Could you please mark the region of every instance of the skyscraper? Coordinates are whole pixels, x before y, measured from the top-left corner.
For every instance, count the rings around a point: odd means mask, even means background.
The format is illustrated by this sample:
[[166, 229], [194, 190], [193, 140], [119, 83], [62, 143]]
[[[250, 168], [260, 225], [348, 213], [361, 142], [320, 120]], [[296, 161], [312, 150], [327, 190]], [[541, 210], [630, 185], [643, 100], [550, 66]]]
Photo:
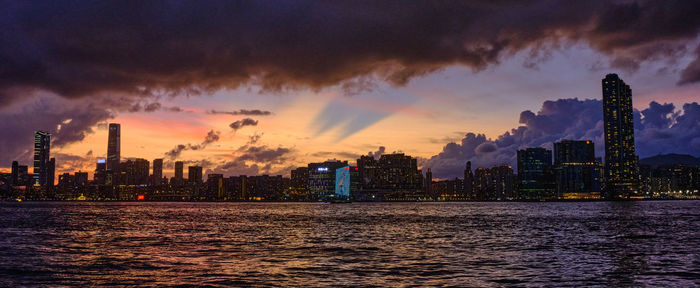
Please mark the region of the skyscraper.
[[48, 167], [47, 172], [47, 180], [46, 185], [49, 187], [53, 187], [55, 178], [55, 169], [56, 165], [55, 158], [50, 158]]
[[554, 180], [552, 168], [552, 151], [544, 148], [528, 148], [524, 150], [518, 150], [517, 155], [517, 164], [520, 198], [528, 200], [543, 200], [555, 198], [554, 191]]
[[112, 171], [115, 175], [119, 174], [120, 152], [120, 124], [116, 123], [110, 123], [109, 126], [108, 142], [107, 157], [107, 164], [106, 166], [107, 170]]
[[595, 156], [594, 143], [589, 141], [563, 140], [563, 141], [554, 143], [554, 168], [556, 180], [556, 185], [557, 197], [565, 199], [595, 199], [600, 198], [600, 180], [601, 170], [600, 163]]
[[631, 87], [615, 74], [608, 74], [602, 81], [605, 145], [605, 179], [607, 196], [611, 198], [627, 198], [638, 194], [637, 158], [635, 154], [632, 99]]
[[466, 166], [464, 172], [463, 190], [466, 197], [470, 199], [474, 199], [474, 175], [471, 166], [471, 161], [467, 161]]
[[200, 166], [189, 166], [188, 169], [188, 183], [194, 183], [198, 184], [202, 183], [202, 167]]
[[19, 169], [18, 171], [19, 166], [18, 161], [13, 161], [12, 164], [11, 169], [11, 173], [10, 184], [14, 186], [20, 186], [18, 185], [19, 181]]
[[178, 180], [176, 181], [181, 181], [178, 183], [181, 183], [183, 179], [183, 162], [181, 161], [176, 161], [175, 163], [175, 167], [174, 178]]
[[153, 181], [152, 181], [154, 185], [160, 185], [163, 177], [162, 174], [163, 159], [154, 159], [153, 162]]
[[37, 131], [35, 134], [34, 145], [34, 175], [33, 184], [38, 185], [44, 186], [48, 183], [50, 160], [50, 139], [51, 135], [47, 132], [41, 131]]

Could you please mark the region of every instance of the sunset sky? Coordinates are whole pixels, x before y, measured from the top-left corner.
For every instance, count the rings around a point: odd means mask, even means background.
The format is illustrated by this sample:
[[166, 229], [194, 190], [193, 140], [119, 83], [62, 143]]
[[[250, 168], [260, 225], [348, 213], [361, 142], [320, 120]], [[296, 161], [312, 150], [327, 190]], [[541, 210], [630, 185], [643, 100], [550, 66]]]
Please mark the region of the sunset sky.
[[637, 152], [642, 158], [662, 153], [684, 153], [700, 157], [700, 5], [695, 1], [579, 1], [472, 2], [468, 3], [347, 1], [311, 2], [302, 1], [208, 2], [169, 1], [32, 3], [1, 1], [0, 18], [0, 170], [7, 171], [13, 159], [30, 166], [34, 130], [45, 130], [53, 134], [52, 157], [57, 157], [57, 173], [94, 170], [96, 158], [107, 155], [107, 123], [121, 123], [121, 154], [123, 158], [166, 158], [166, 176], [170, 177], [175, 159], [203, 166], [206, 173], [289, 175], [289, 169], [332, 158], [354, 162], [358, 155], [403, 152], [419, 158], [419, 165], [432, 168], [437, 178], [457, 177], [469, 159], [478, 167], [513, 162], [517, 148], [548, 146], [560, 139], [594, 140], [597, 156], [603, 157], [601, 80], [608, 73], [617, 73], [633, 90]]

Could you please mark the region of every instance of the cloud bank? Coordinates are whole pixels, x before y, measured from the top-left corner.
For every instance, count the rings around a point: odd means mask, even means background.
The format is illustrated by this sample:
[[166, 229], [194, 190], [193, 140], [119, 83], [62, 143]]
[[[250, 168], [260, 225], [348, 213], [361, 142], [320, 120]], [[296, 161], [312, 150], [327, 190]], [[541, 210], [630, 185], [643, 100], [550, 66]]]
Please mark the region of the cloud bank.
[[[552, 150], [552, 143], [563, 139], [580, 140], [593, 140], [596, 148], [596, 156], [604, 158], [604, 149], [602, 104], [600, 100], [559, 99], [555, 101], [545, 101], [540, 110], [536, 114], [529, 110], [521, 112], [519, 121], [521, 125], [493, 139], [488, 139], [484, 134], [468, 133], [457, 143], [448, 143], [439, 154], [433, 156], [423, 162], [423, 167], [430, 167], [436, 176], [446, 178], [461, 177], [466, 161], [472, 161], [473, 167], [490, 167], [494, 165], [505, 163], [512, 165], [515, 170], [517, 150], [532, 147], [544, 147]], [[641, 111], [635, 110], [635, 132], [636, 152], [641, 158], [664, 153], [679, 153], [700, 156], [700, 103], [685, 103], [680, 111], [672, 103], [662, 104], [651, 102], [649, 106]]]

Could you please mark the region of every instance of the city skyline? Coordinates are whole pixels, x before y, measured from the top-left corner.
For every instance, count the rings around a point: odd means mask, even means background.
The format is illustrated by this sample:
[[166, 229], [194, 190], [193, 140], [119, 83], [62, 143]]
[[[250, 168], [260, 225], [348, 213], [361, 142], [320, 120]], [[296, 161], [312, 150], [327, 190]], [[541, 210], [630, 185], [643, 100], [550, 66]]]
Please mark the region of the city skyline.
[[[235, 7], [220, 7], [207, 2], [193, 10], [188, 4], [167, 8], [175, 15], [193, 17], [200, 26], [180, 26], [152, 6], [104, 4], [115, 12], [97, 20], [90, 15], [102, 15], [105, 7], [89, 4], [61, 10], [67, 17], [58, 17], [52, 4], [7, 4], [9, 34], [18, 44], [0, 52], [0, 58], [14, 59], [0, 86], [0, 171], [9, 172], [11, 161], [30, 162], [33, 154], [24, 141], [31, 141], [34, 131], [51, 132], [58, 173], [77, 170], [92, 171], [96, 158], [107, 158], [108, 123], [122, 124], [120, 157], [149, 159], [164, 158], [164, 174], [173, 174], [172, 158], [197, 163], [214, 172], [228, 174], [288, 174], [289, 168], [329, 159], [351, 159], [368, 153], [401, 151], [419, 158], [419, 166], [431, 166], [437, 178], [461, 176], [466, 160], [485, 167], [502, 163], [516, 164], [518, 150], [525, 147], [550, 147], [559, 139], [588, 139], [603, 144], [601, 76], [614, 72], [634, 87], [634, 114], [637, 154], [643, 158], [661, 153], [700, 154], [700, 132], [695, 127], [698, 120], [698, 24], [689, 14], [698, 7], [684, 3], [643, 2], [613, 3], [590, 1], [586, 3], [534, 5], [527, 12], [509, 3], [466, 3], [452, 7], [434, 7], [443, 17], [402, 21], [404, 13], [429, 9], [421, 5], [399, 5], [383, 18], [371, 13], [349, 13], [330, 20], [320, 16], [301, 29], [298, 20], [279, 26], [269, 19], [293, 19], [308, 7], [295, 2], [281, 10], [265, 2]], [[396, 40], [390, 43], [373, 34], [354, 35], [347, 21]], [[533, 26], [522, 18], [500, 16], [529, 12], [549, 20]], [[216, 11], [226, 11], [233, 15], [258, 15], [261, 22], [248, 20], [232, 23]], [[339, 7], [329, 4], [310, 7], [322, 15]], [[146, 29], [132, 30], [122, 23], [154, 23]], [[623, 21], [616, 21], [616, 9], [635, 12]], [[501, 25], [481, 25], [479, 21], [466, 23], [466, 14], [488, 23], [506, 21]], [[361, 12], [374, 8], [351, 5], [341, 8]], [[93, 42], [93, 32], [109, 36], [102, 42]], [[46, 16], [36, 25], [26, 25], [39, 14]], [[564, 21], [560, 16], [567, 12], [581, 16]], [[354, 46], [346, 39], [362, 39], [366, 45]], [[502, 42], [514, 35], [525, 35], [513, 42]], [[159, 35], [162, 45], [154, 45], [153, 35]], [[596, 154], [603, 155], [604, 148], [598, 144]], [[640, 33], [640, 26], [655, 33]], [[240, 34], [232, 31], [259, 31]], [[307, 45], [310, 36], [316, 45]], [[128, 11], [144, 11], [138, 16]]]

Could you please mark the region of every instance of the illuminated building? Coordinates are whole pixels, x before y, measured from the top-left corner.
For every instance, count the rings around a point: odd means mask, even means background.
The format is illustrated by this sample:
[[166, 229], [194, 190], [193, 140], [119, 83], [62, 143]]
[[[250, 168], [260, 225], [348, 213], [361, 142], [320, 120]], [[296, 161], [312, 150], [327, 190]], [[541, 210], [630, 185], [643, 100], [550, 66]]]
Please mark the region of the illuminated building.
[[88, 173], [86, 172], [80, 172], [80, 171], [74, 173], [74, 186], [86, 186], [88, 182]]
[[111, 172], [115, 175], [119, 175], [120, 171], [119, 167], [120, 161], [120, 124], [116, 123], [110, 123], [108, 127], [108, 139], [107, 158], [106, 169]]
[[552, 167], [552, 151], [544, 148], [528, 148], [524, 150], [518, 150], [517, 155], [518, 183], [520, 198], [527, 200], [544, 200], [556, 198], [554, 178]]
[[381, 189], [383, 184], [382, 177], [382, 170], [380, 166], [378, 161], [372, 156], [366, 155], [362, 155], [357, 161], [357, 166], [359, 170], [359, 176], [361, 180], [361, 184], [363, 189]]
[[309, 176], [308, 170], [309, 172], [308, 167], [300, 167], [291, 171], [291, 187], [300, 192], [306, 193], [308, 188], [308, 174]]
[[554, 143], [554, 167], [556, 182], [556, 187], [557, 197], [564, 199], [596, 199], [600, 198], [600, 184], [601, 166], [600, 161], [595, 158], [594, 143], [590, 141], [562, 140], [564, 141]]
[[640, 196], [639, 188], [637, 160], [634, 143], [634, 123], [631, 88], [615, 74], [608, 74], [602, 81], [603, 104], [604, 114], [605, 160], [605, 188], [608, 198], [626, 198]]
[[202, 167], [200, 166], [188, 166], [188, 183], [192, 183], [197, 184], [202, 183]]
[[463, 192], [468, 199], [473, 199], [475, 198], [474, 193], [474, 175], [471, 166], [471, 161], [467, 161], [466, 166], [464, 172], [463, 188]]
[[225, 196], [225, 190], [224, 179], [223, 174], [208, 174], [207, 177], [208, 196], [208, 200], [213, 200], [220, 201], [227, 200]]
[[328, 161], [320, 163], [312, 163], [308, 164], [309, 177], [308, 178], [308, 198], [311, 200], [328, 199], [334, 195], [335, 191], [336, 173], [336, 169], [343, 167], [348, 166], [348, 161], [335, 161]]
[[93, 177], [95, 184], [99, 185], [103, 185], [106, 184], [107, 171], [106, 168], [106, 159], [102, 158], [98, 158], [97, 160], [96, 169]]
[[[38, 131], [35, 133], [34, 146], [34, 167], [33, 184], [36, 185], [45, 186], [49, 183], [50, 155], [50, 140], [51, 136], [48, 132]], [[50, 183], [53, 184], [53, 179]]]
[[154, 159], [153, 161], [153, 165], [152, 184], [155, 185], [161, 185], [161, 184], [163, 180], [162, 170], [163, 166], [163, 159]]
[[141, 158], [137, 158], [132, 160], [131, 159], [124, 162], [120, 163], [120, 176], [119, 183], [122, 185], [148, 185], [149, 172], [150, 168], [149, 161]]
[[334, 198], [342, 200], [350, 200], [354, 194], [358, 189], [360, 185], [359, 174], [359, 167], [346, 166], [345, 167], [337, 168], [336, 170]]

